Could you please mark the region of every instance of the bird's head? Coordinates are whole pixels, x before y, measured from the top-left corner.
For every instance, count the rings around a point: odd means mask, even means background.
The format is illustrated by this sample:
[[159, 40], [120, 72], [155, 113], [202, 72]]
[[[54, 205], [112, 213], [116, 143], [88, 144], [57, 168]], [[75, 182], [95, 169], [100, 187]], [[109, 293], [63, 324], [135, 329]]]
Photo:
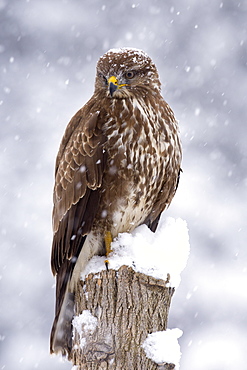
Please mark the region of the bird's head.
[[147, 91], [155, 93], [160, 90], [160, 85], [161, 87], [157, 70], [151, 58], [145, 53], [139, 49], [127, 48], [123, 48], [119, 49], [111, 49], [98, 60], [96, 71], [97, 71], [95, 85], [95, 92], [103, 92], [110, 98], [126, 98], [138, 95], [145, 95]]

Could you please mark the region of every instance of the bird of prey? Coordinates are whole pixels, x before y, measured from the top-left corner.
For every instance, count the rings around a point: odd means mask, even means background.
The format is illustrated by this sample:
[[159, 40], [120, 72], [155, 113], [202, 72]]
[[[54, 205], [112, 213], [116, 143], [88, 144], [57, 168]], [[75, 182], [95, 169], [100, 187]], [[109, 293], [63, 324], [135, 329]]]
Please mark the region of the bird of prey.
[[156, 229], [161, 212], [168, 207], [177, 189], [181, 162], [181, 147], [178, 126], [173, 111], [161, 95], [161, 85], [156, 67], [151, 58], [142, 50], [131, 48], [110, 49], [98, 60], [96, 71], [95, 88], [93, 96], [74, 116], [68, 124], [60, 146], [56, 161], [55, 175], [53, 219], [53, 230], [54, 234], [51, 259], [52, 272], [56, 277], [56, 300], [55, 317], [51, 334], [50, 351], [54, 353], [70, 354], [72, 341], [72, 321], [74, 310], [74, 297], [80, 276], [88, 261], [95, 255], [108, 255], [110, 248], [110, 241], [120, 233], [133, 231], [139, 224], [146, 224], [152, 231]]

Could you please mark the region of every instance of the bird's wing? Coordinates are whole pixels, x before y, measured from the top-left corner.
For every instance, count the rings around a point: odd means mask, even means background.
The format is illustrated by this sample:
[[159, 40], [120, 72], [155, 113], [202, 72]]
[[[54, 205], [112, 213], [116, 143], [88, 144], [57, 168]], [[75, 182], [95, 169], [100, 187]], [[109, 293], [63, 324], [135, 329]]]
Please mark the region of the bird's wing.
[[102, 129], [103, 121], [102, 112], [88, 113], [89, 109], [85, 106], [73, 117], [68, 125], [61, 143], [57, 157], [55, 173], [53, 224], [54, 235], [52, 249], [51, 264], [53, 273], [56, 274], [65, 260], [69, 260], [80, 253], [80, 250], [83, 243], [83, 238], [91, 229], [94, 218], [99, 206], [100, 200], [100, 190], [106, 159], [106, 153], [103, 148], [105, 139]]
[[173, 174], [175, 175], [170, 177], [164, 182], [162, 187], [158, 195], [151, 211], [144, 223], [154, 232], [156, 231], [161, 214], [164, 210], [168, 208], [176, 192], [179, 180], [180, 169], [178, 169], [178, 171]]
[[[166, 116], [164, 114], [164, 121], [166, 122], [166, 128], [163, 134], [163, 139], [165, 142], [168, 135], [170, 138], [170, 145], [162, 152], [162, 156], [166, 164], [165, 167], [165, 175], [163, 178], [161, 187], [153, 206], [151, 211], [148, 217], [146, 218], [145, 223], [154, 233], [156, 229], [161, 215], [164, 210], [168, 208], [176, 192], [178, 186], [180, 175], [181, 170], [180, 166], [181, 164], [182, 152], [180, 140], [178, 134], [178, 130], [177, 123], [174, 116], [172, 111], [165, 101], [163, 101], [163, 107], [165, 107]], [[169, 117], [167, 120], [165, 117]], [[173, 153], [171, 156], [171, 151]], [[173, 143], [171, 146], [171, 142]]]

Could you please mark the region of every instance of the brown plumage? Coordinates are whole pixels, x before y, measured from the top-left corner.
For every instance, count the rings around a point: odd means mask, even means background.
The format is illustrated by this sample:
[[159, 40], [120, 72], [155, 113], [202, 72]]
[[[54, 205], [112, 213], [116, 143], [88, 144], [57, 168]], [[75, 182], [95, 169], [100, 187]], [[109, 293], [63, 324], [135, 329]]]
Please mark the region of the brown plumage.
[[161, 96], [158, 72], [150, 57], [138, 49], [123, 48], [110, 50], [98, 60], [94, 94], [85, 106], [77, 112], [68, 125], [60, 146], [56, 162], [54, 196], [53, 223], [54, 235], [51, 260], [52, 270], [56, 278], [56, 313], [51, 334], [51, 353], [60, 351], [64, 354], [70, 354], [71, 346], [71, 323], [74, 307], [74, 294], [80, 274], [92, 255], [105, 255], [104, 236], [106, 231], [110, 231], [114, 239], [120, 232], [130, 232], [141, 223], [146, 223], [151, 230], [155, 231], [161, 212], [168, 207], [176, 191], [179, 176], [181, 159], [181, 149], [178, 133], [178, 126], [171, 109]]

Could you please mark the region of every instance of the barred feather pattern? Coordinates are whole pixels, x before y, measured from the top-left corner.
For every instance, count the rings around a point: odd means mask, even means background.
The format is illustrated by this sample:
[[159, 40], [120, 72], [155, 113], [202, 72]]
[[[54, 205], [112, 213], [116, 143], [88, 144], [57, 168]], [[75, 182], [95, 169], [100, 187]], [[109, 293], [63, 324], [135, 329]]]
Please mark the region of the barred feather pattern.
[[[56, 277], [56, 312], [51, 335], [51, 352], [60, 352], [70, 355], [71, 345], [71, 322], [73, 315], [73, 297], [80, 274], [88, 261], [95, 254], [104, 255], [104, 233], [109, 230], [114, 238], [121, 232], [130, 232], [140, 224], [145, 223], [154, 231], [162, 211], [168, 207], [176, 191], [181, 163], [181, 146], [178, 133], [178, 126], [172, 110], [161, 96], [158, 72], [152, 60], [143, 51], [124, 48], [110, 51], [100, 58], [97, 67], [94, 95], [89, 101], [72, 119], [68, 125], [60, 146], [56, 162], [54, 194], [53, 223], [54, 234], [51, 260], [52, 270]], [[108, 78], [116, 75], [119, 86], [114, 93], [110, 95]], [[128, 71], [131, 71], [131, 79], [128, 78]]]

